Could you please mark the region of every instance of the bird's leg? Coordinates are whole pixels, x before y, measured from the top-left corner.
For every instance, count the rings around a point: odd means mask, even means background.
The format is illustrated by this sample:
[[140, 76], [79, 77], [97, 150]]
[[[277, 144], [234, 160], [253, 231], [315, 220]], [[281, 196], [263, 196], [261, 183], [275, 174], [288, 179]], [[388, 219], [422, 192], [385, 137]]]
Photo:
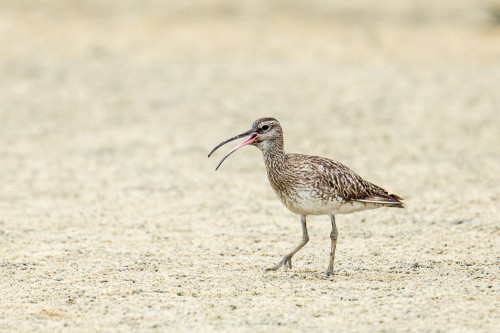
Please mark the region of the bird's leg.
[[333, 275], [333, 267], [335, 255], [336, 246], [338, 235], [338, 233], [336, 225], [334, 213], [330, 215], [331, 218], [332, 230], [330, 234], [331, 244], [331, 248], [329, 265], [326, 272], [326, 275], [329, 276]]
[[306, 216], [301, 216], [302, 231], [303, 233], [302, 239], [300, 243], [289, 253], [283, 257], [283, 259], [274, 266], [266, 269], [267, 270], [276, 270], [280, 268], [282, 266], [284, 266], [285, 272], [288, 268], [292, 268], [291, 260], [295, 253], [299, 251], [302, 247], [306, 245], [309, 240], [307, 229], [306, 220]]

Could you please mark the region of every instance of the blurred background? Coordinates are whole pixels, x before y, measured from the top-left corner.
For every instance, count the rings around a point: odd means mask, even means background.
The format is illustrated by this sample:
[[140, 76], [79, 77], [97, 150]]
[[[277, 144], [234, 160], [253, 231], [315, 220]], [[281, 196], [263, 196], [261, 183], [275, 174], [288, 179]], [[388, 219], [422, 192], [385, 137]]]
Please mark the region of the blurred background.
[[[449, 192], [434, 189], [459, 186], [455, 180], [479, 182], [488, 187], [497, 180], [499, 125], [500, 47], [500, 2], [496, 1], [291, 1], [111, 1], [5, 0], [0, 3], [0, 42], [4, 46], [0, 55], [0, 104], [4, 197], [18, 191], [25, 196], [38, 193], [89, 195], [105, 186], [114, 194], [117, 189], [158, 187], [167, 189], [178, 201], [180, 192], [191, 199], [175, 209], [191, 211], [193, 196], [201, 192], [198, 205], [205, 205], [204, 190], [222, 182], [234, 183], [234, 176], [206, 173], [217, 161], [207, 161], [205, 155], [219, 141], [247, 129], [258, 116], [273, 116], [283, 122], [286, 150], [337, 158], [375, 182], [394, 184], [394, 173], [421, 181], [392, 190], [408, 197], [417, 193], [448, 198]], [[238, 176], [262, 180], [262, 196], [268, 198], [260, 155], [251, 149], [226, 164], [221, 172], [239, 171]], [[467, 192], [483, 196], [483, 190], [474, 186]]]
[[124, 0], [119, 3], [104, 0], [76, 1], [69, 0], [17, 1], [4, 0], [1, 4], [2, 14], [2, 40], [10, 46], [3, 51], [3, 58], [21, 60], [36, 54], [38, 59], [84, 61], [108, 56], [153, 62], [232, 63], [245, 61], [255, 63], [284, 63], [289, 62], [337, 64], [341, 65], [452, 64], [486, 65], [494, 63], [498, 55], [498, 26], [500, 22], [500, 3], [494, 0], [397, 1], [389, 0], [377, 2], [362, 0], [346, 1], [298, 0], [244, 1], [206, 0], [177, 2], [148, 0], [144, 1]]
[[[475, 331], [480, 320], [486, 328], [494, 327], [492, 301], [491, 276], [498, 272], [498, 221], [500, 202], [500, 0], [385, 1], [211, 0], [188, 1], [130, 0], [1, 0], [0, 5], [0, 250], [2, 261], [0, 329], [52, 327], [75, 323], [85, 329], [205, 325], [215, 330], [232, 326], [270, 325], [318, 329], [291, 317], [313, 320], [334, 300], [346, 311], [343, 317], [332, 315], [322, 321], [352, 330], [371, 330], [378, 320], [360, 314], [358, 306], [389, 315], [390, 331], [409, 325], [424, 325], [423, 329], [467, 327]], [[286, 151], [326, 156], [345, 163], [366, 178], [407, 199], [407, 209], [375, 211], [339, 218], [338, 268], [340, 275], [336, 291], [322, 294], [329, 281], [316, 280], [327, 262], [329, 225], [319, 217], [310, 225], [311, 238], [317, 238], [298, 259], [299, 295], [281, 291], [289, 275], [259, 276], [262, 267], [277, 260], [301, 236], [297, 217], [283, 209], [268, 184], [259, 151], [248, 147], [229, 158], [218, 172], [212, 171], [224, 150], [207, 161], [206, 155], [219, 141], [247, 130], [258, 116], [275, 116], [284, 127]], [[401, 269], [421, 267], [420, 284], [402, 279], [388, 267]], [[393, 307], [394, 288], [413, 286], [420, 292], [397, 300], [412, 309]], [[231, 299], [248, 312], [225, 317]], [[315, 298], [314, 304], [295, 306], [295, 299]], [[243, 284], [261, 293], [261, 299], [242, 290]], [[322, 287], [312, 292], [306, 285], [312, 280]], [[440, 319], [422, 321], [430, 310]], [[381, 274], [394, 285], [388, 286], [378, 280]], [[342, 303], [353, 295], [360, 302]], [[429, 300], [436, 295], [444, 295], [438, 303]], [[365, 284], [378, 287], [370, 295]]]

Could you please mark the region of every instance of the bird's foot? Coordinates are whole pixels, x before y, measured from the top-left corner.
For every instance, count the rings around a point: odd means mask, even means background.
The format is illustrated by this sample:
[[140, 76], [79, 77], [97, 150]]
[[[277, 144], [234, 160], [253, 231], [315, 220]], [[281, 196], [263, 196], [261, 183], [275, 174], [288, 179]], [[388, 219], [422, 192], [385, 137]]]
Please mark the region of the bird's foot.
[[287, 255], [285, 256], [284, 256], [282, 260], [275, 265], [266, 269], [266, 271], [270, 271], [271, 270], [275, 271], [279, 269], [279, 268], [283, 266], [285, 270], [286, 271], [292, 268], [291, 258], [293, 257]]
[[333, 268], [328, 268], [325, 273], [326, 277], [330, 277], [334, 275]]

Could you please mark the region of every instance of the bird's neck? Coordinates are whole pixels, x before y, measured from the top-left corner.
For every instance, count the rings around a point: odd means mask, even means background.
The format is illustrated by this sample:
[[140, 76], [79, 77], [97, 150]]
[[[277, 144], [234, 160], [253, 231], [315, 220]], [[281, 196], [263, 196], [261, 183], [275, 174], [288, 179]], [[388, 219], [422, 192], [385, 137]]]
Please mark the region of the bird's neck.
[[285, 155], [283, 141], [282, 139], [276, 139], [267, 144], [262, 150], [264, 161], [267, 169], [271, 171], [275, 171], [279, 170], [284, 167], [285, 161]]

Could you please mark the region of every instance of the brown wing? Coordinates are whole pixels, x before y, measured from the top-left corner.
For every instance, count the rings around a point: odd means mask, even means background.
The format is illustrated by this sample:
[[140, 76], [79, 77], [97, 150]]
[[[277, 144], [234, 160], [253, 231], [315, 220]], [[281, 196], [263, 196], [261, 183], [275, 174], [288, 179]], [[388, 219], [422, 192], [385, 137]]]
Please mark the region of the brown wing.
[[357, 201], [381, 204], [397, 207], [404, 207], [399, 196], [393, 194], [389, 194], [386, 190], [363, 179], [348, 167], [339, 162], [318, 156], [312, 156], [300, 155], [300, 159], [305, 163], [316, 169], [318, 177], [318, 181], [316, 185], [324, 192], [341, 198], [347, 201]]

